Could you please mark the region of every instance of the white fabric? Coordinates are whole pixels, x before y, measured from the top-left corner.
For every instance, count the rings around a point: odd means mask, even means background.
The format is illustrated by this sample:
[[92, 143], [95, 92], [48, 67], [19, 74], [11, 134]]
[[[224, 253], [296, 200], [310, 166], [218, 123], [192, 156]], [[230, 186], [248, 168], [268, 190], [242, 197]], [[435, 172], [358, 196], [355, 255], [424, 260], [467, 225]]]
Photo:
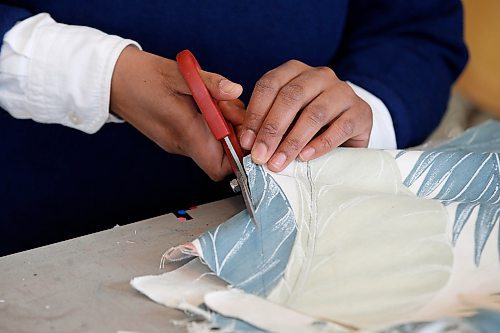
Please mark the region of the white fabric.
[[130, 283], [133, 287], [146, 295], [156, 302], [169, 307], [178, 308], [185, 303], [191, 304], [194, 308], [204, 302], [204, 297], [208, 292], [225, 290], [228, 284], [220, 279], [206, 266], [200, 263], [198, 259], [196, 259], [175, 270], [159, 275], [152, 275], [133, 278]]
[[453, 249], [447, 238], [447, 212], [440, 202], [419, 198], [404, 185], [397, 162], [390, 153], [382, 150], [336, 149], [325, 156], [308, 163], [292, 163], [282, 172], [277, 174], [269, 173], [285, 193], [297, 218], [297, 234], [284, 276], [267, 298], [272, 301], [317, 318], [328, 318], [364, 329], [382, 328], [411, 320], [414, 311], [427, 305], [447, 283], [453, 262]]
[[[231, 288], [223, 281], [216, 276], [200, 260], [195, 259], [175, 270], [158, 275], [152, 275], [137, 277], [130, 282], [133, 287], [154, 301], [165, 306], [178, 309], [210, 318], [209, 314], [205, 315], [198, 306], [204, 302], [209, 308], [227, 316], [239, 318], [265, 330], [276, 332], [325, 333], [346, 333], [351, 331], [343, 327], [330, 323], [323, 322], [322, 325], [316, 325], [318, 321], [316, 318], [302, 314], [259, 297], [245, 293], [240, 290]], [[283, 318], [288, 318], [284, 322]]]
[[0, 106], [9, 112], [12, 116], [22, 119], [31, 119], [43, 123], [56, 123], [78, 129], [87, 133], [94, 133], [107, 121], [113, 121], [117, 118], [109, 115], [109, 108], [111, 79], [116, 61], [124, 48], [129, 45], [140, 47], [136, 42], [116, 36], [106, 34], [98, 30], [87, 27], [66, 25], [55, 22], [48, 14], [42, 13], [19, 22], [5, 35], [0, 53]]
[[[249, 288], [248, 280], [260, 278], [273, 288], [265, 300], [293, 310], [286, 315], [287, 325], [296, 313], [371, 331], [394, 325], [440, 320], [417, 332], [452, 332], [448, 328], [455, 327], [454, 332], [480, 331], [480, 325], [492, 325], [497, 319], [493, 313], [482, 312], [472, 320], [456, 321], [442, 318], [474, 315], [479, 308], [500, 312], [499, 227], [500, 217], [499, 172], [500, 122], [490, 122], [468, 132], [434, 151], [393, 151], [339, 148], [311, 162], [294, 161], [281, 173], [272, 173], [264, 167], [249, 163], [250, 157], [246, 158], [245, 166], [253, 194], [266, 191], [268, 196], [253, 197], [261, 229], [247, 228], [251, 224], [248, 214], [237, 215], [223, 225], [201, 236], [198, 241], [184, 245], [191, 249], [193, 245], [204, 249], [202, 258], [217, 274], [236, 287], [256, 294], [266, 288]], [[239, 318], [253, 325], [279, 331], [274, 320], [279, 308], [272, 309], [254, 297], [225, 292], [205, 295], [205, 301], [210, 308], [226, 316]], [[263, 238], [266, 224], [278, 227], [272, 230], [284, 240], [283, 214], [278, 214], [278, 202], [282, 190], [293, 212], [297, 229], [290, 255], [277, 252], [271, 238]], [[283, 272], [267, 270], [271, 261], [275, 265], [284, 260], [288, 262]], [[251, 261], [251, 255], [267, 265], [261, 268]], [[234, 259], [235, 264], [224, 269], [232, 274], [223, 273], [220, 268]], [[235, 233], [234, 224], [243, 225], [244, 233]], [[218, 295], [217, 303], [210, 302], [210, 295]], [[464, 204], [471, 209], [469, 213], [463, 213]], [[250, 267], [246, 275], [240, 276], [245, 267]], [[482, 152], [466, 152], [467, 147]], [[409, 326], [404, 332], [416, 332]], [[262, 181], [255, 182], [257, 172]], [[152, 300], [156, 297], [150, 288]]]
[[236, 318], [247, 322], [266, 331], [278, 333], [350, 333], [352, 330], [333, 323], [321, 322], [320, 324], [318, 319], [293, 310], [252, 294], [249, 294], [237, 289], [228, 289], [230, 290], [216, 291], [207, 293], [204, 298], [206, 305], [211, 309], [227, 317]]
[[373, 122], [368, 148], [379, 149], [396, 149], [397, 147], [395, 132], [391, 116], [385, 104], [377, 97], [368, 91], [348, 81], [347, 82], [358, 96], [368, 103], [372, 110]]

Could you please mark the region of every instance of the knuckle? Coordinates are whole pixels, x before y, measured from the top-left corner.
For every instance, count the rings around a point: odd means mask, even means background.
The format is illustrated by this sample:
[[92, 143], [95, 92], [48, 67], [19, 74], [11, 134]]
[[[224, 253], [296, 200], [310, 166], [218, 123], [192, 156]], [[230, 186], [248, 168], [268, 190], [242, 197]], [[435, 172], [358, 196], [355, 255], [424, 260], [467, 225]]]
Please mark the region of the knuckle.
[[283, 142], [286, 148], [284, 150], [296, 152], [302, 149], [303, 145], [300, 139], [293, 137], [287, 137]]
[[251, 111], [249, 108], [245, 114], [243, 124], [243, 129], [248, 129], [252, 130], [255, 134], [260, 131], [266, 118], [267, 112], [261, 112], [259, 109], [259, 113], [253, 109]]
[[338, 81], [333, 85], [333, 89], [335, 92], [335, 94], [340, 101], [342, 109], [345, 111], [356, 104], [357, 102], [358, 97], [351, 88], [348, 84], [342, 81]]
[[299, 103], [304, 100], [305, 94], [305, 90], [303, 86], [299, 84], [295, 84], [293, 83], [287, 85], [280, 90], [279, 95], [280, 98], [282, 102], [286, 105], [293, 105]]
[[347, 83], [343, 82], [342, 82], [339, 87], [340, 90], [343, 95], [348, 97], [349, 102], [351, 106], [357, 103], [358, 100], [360, 100], [360, 98]]
[[220, 181], [226, 178], [226, 174], [223, 167], [222, 168], [222, 164], [214, 163], [209, 163], [203, 168], [209, 177], [214, 181]]
[[321, 67], [316, 67], [317, 71], [322, 75], [324, 75], [328, 77], [331, 77], [336, 79], [337, 77], [334, 71], [330, 67], [326, 66], [319, 66]]
[[266, 74], [256, 82], [255, 87], [255, 91], [262, 94], [268, 94], [275, 93], [277, 92], [279, 88], [277, 80], [274, 79], [271, 74]]
[[245, 116], [245, 120], [246, 128], [248, 128], [254, 131], [256, 131], [259, 123], [262, 116], [259, 114], [252, 112], [247, 112]]
[[216, 170], [218, 171], [214, 171], [210, 172], [209, 177], [214, 181], [220, 181], [224, 179], [225, 178], [225, 174], [220, 170]]
[[262, 133], [266, 135], [267, 136], [275, 137], [280, 135], [278, 122], [268, 121], [264, 123], [261, 129]]
[[327, 135], [323, 135], [321, 138], [320, 143], [323, 151], [329, 151], [336, 147], [335, 146], [334, 140], [331, 136]]
[[307, 118], [310, 123], [314, 126], [320, 126], [324, 125], [327, 121], [328, 115], [328, 108], [323, 104], [315, 104], [317, 105], [313, 105], [309, 106], [307, 114]]
[[286, 61], [287, 66], [288, 65], [297, 66], [303, 66], [304, 64], [303, 62], [293, 59]]
[[339, 123], [337, 128], [340, 133], [342, 137], [350, 138], [353, 135], [354, 131], [354, 122], [350, 119], [345, 119]]
[[208, 81], [208, 85], [211, 86], [220, 88], [222, 85], [224, 80], [226, 80], [223, 76], [216, 74], [214, 74], [205, 79], [205, 81]]

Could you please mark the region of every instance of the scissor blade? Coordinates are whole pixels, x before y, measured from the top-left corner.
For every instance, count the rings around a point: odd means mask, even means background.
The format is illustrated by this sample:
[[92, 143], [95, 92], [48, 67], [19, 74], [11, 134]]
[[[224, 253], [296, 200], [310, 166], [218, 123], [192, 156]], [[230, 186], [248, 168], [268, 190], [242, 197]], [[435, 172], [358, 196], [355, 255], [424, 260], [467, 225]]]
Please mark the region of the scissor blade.
[[255, 210], [252, 203], [248, 182], [245, 171], [229, 138], [230, 137], [225, 136], [224, 141], [229, 149], [232, 158], [236, 166], [237, 171], [236, 172], [236, 176], [239, 184], [246, 208], [255, 226], [258, 226], [256, 218]]
[[244, 201], [246, 207], [251, 219], [252, 219], [253, 223], [257, 226], [257, 222], [254, 208], [252, 202], [250, 194], [250, 190], [248, 184], [247, 177], [242, 175], [239, 171], [237, 177], [237, 178], [240, 185], [241, 191]]

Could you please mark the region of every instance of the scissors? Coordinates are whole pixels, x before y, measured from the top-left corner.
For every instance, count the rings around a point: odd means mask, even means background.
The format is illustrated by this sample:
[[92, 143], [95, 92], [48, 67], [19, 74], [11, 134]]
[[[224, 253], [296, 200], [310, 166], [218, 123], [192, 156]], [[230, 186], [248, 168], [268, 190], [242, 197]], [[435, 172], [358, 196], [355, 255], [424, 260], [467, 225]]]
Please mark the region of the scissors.
[[176, 58], [179, 69], [197, 105], [205, 119], [209, 128], [216, 139], [222, 143], [225, 153], [228, 157], [231, 166], [233, 171], [236, 176], [237, 185], [231, 180], [231, 186], [235, 192], [241, 191], [245, 205], [252, 221], [257, 226], [255, 211], [252, 203], [248, 181], [245, 171], [242, 165], [243, 153], [242, 149], [238, 141], [232, 125], [227, 122], [223, 116], [217, 104], [210, 94], [199, 73], [201, 68], [198, 62], [192, 53], [188, 49], [177, 54]]

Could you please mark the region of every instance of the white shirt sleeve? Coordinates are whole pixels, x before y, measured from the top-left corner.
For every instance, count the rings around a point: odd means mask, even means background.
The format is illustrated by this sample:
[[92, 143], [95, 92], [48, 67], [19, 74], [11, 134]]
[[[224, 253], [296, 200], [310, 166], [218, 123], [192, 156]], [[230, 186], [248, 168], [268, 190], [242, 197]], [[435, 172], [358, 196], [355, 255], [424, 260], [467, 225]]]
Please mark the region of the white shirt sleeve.
[[31, 119], [43, 123], [57, 123], [89, 133], [95, 133], [107, 121], [117, 120], [109, 112], [111, 79], [116, 61], [124, 48], [129, 45], [141, 46], [134, 41], [107, 34], [89, 27], [68, 25], [57, 23], [45, 12], [19, 22], [5, 34], [0, 52], [0, 106], [6, 110], [14, 117], [22, 119]]
[[377, 97], [366, 90], [350, 82], [347, 82], [358, 96], [368, 103], [372, 110], [373, 118], [373, 123], [368, 148], [381, 149], [396, 149], [397, 147], [395, 132], [391, 116], [385, 104]]

